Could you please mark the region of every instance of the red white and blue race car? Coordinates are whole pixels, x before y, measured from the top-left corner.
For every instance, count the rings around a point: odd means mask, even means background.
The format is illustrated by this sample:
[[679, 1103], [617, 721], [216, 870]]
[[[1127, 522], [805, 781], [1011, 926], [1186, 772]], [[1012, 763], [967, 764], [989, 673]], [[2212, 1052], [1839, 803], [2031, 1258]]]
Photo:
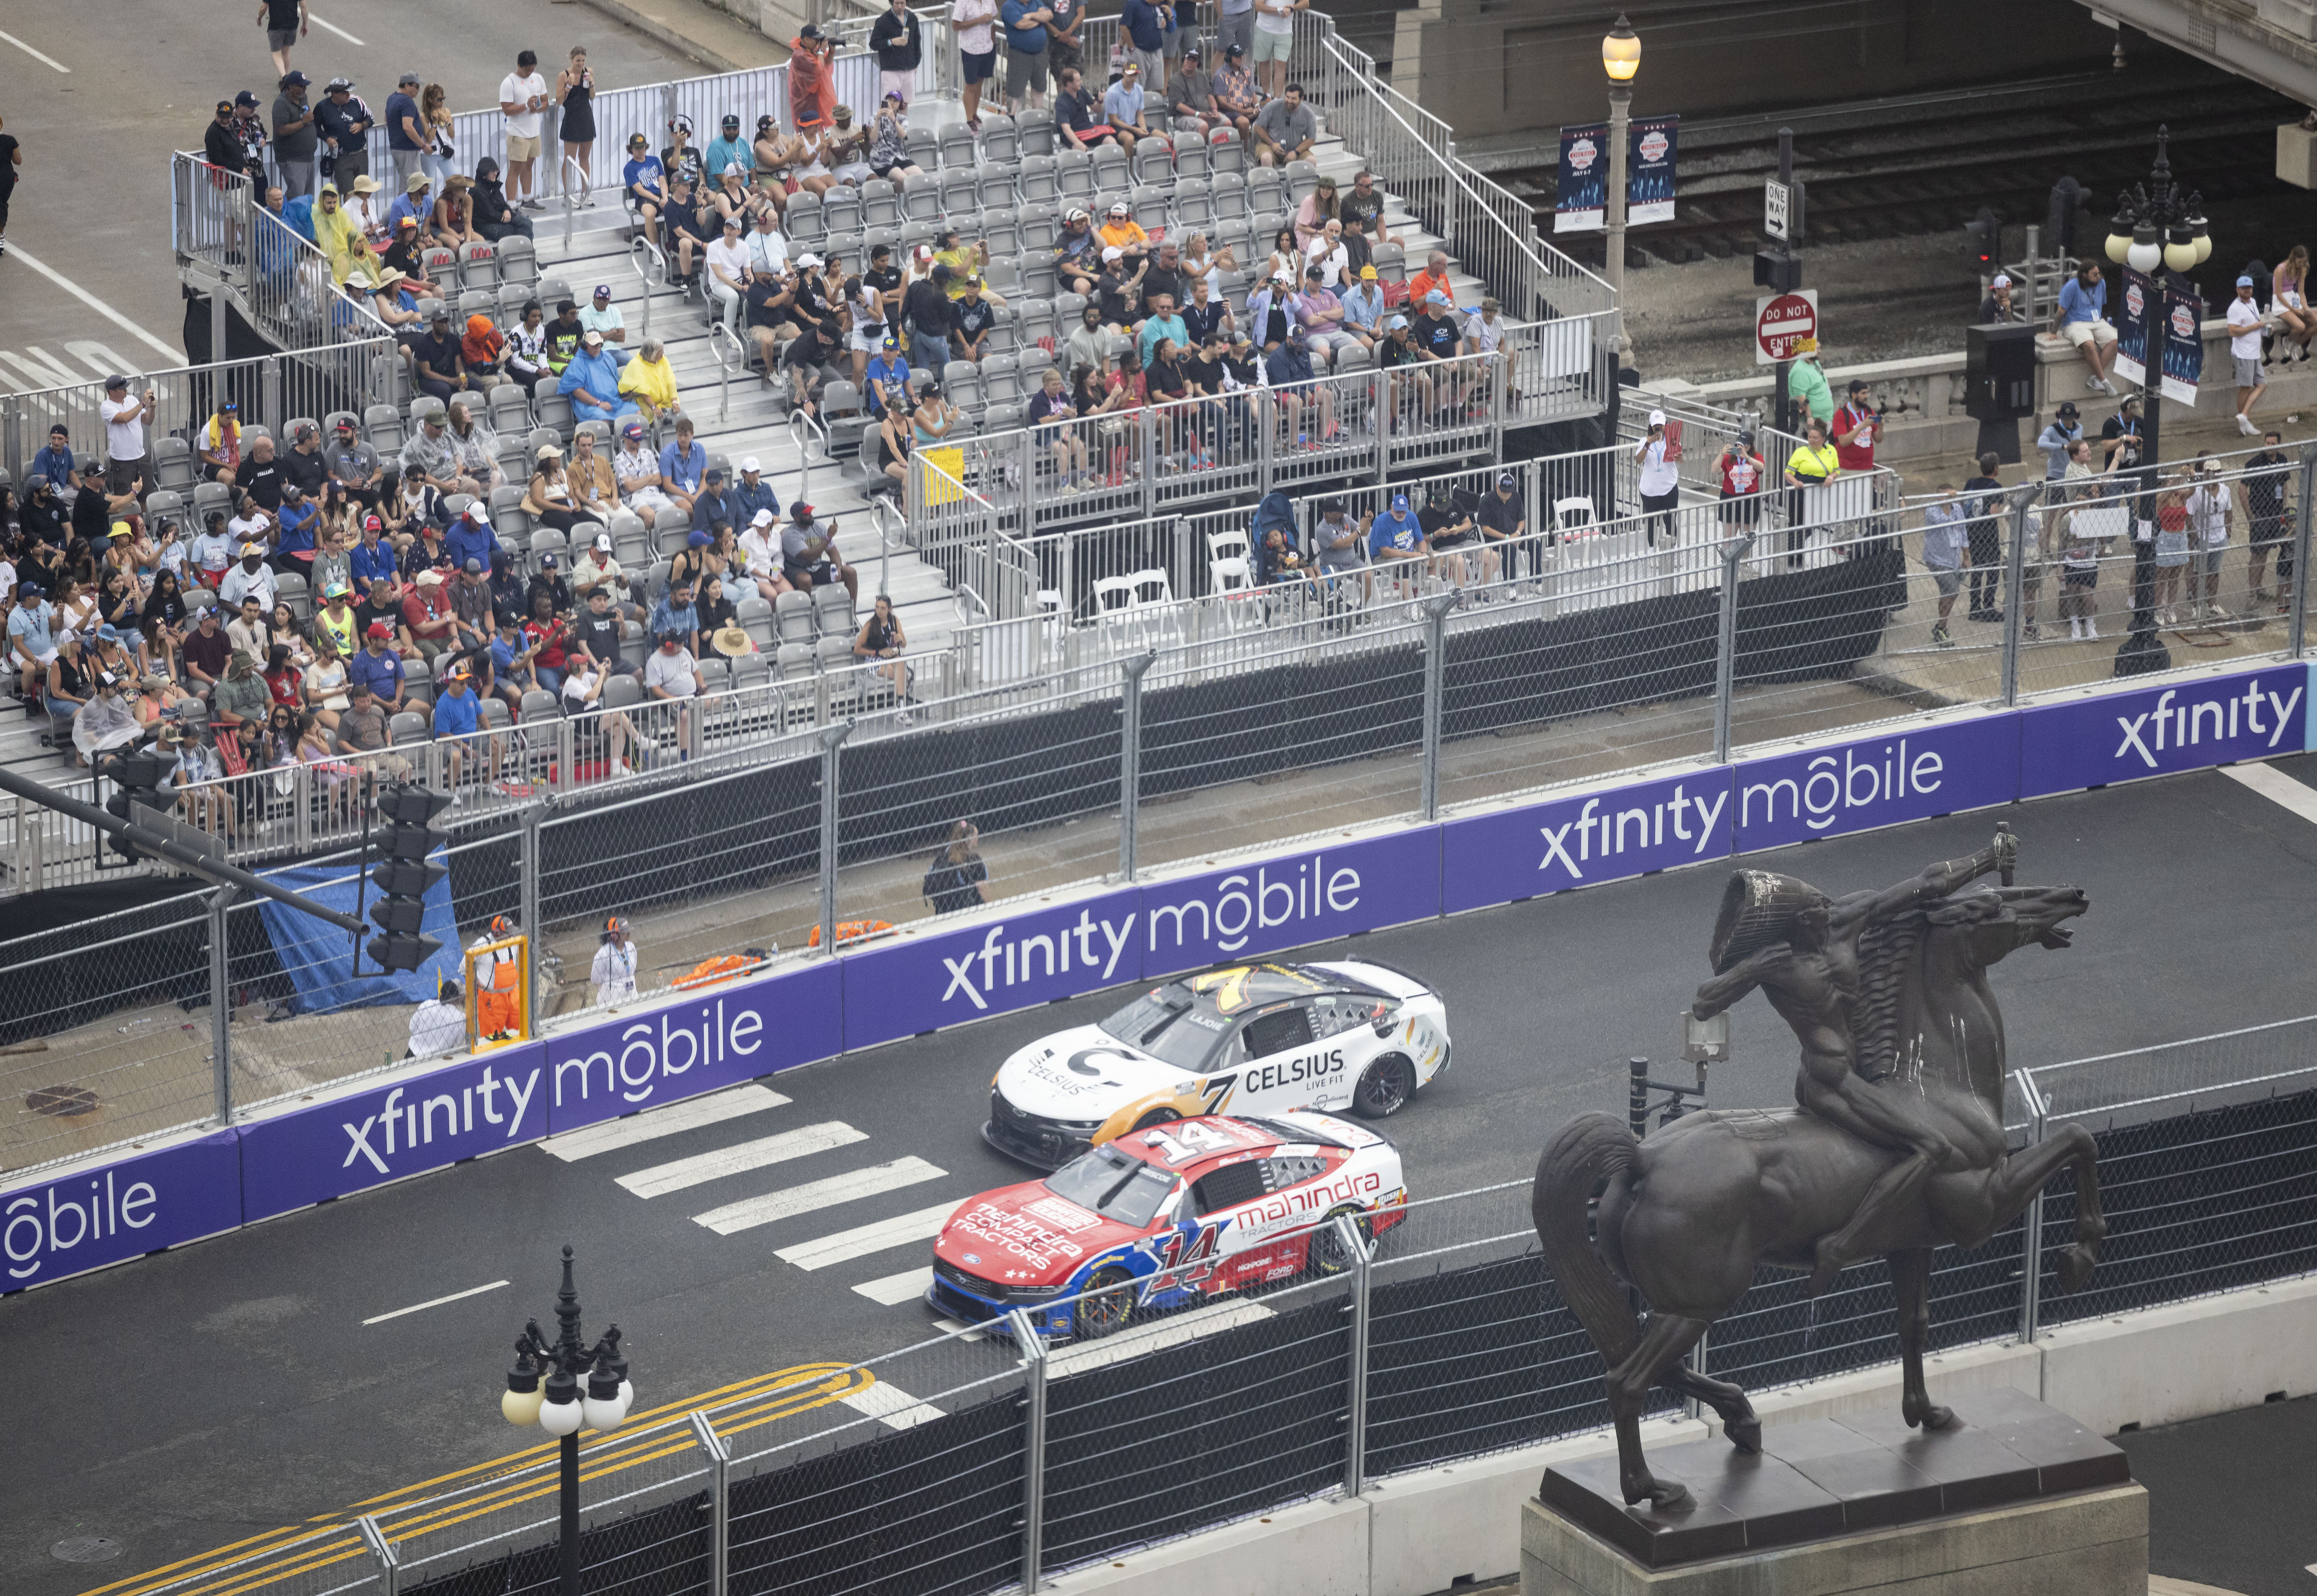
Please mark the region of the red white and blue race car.
[[1093, 1149], [1042, 1179], [986, 1193], [960, 1206], [936, 1239], [934, 1278], [926, 1300], [938, 1311], [977, 1324], [1024, 1307], [1032, 1325], [1051, 1338], [1096, 1338], [1117, 1331], [1137, 1312], [1171, 1307], [1311, 1270], [1338, 1270], [1353, 1262], [1333, 1218], [1349, 1214], [1370, 1236], [1397, 1223], [1407, 1197], [1397, 1149], [1375, 1133], [1320, 1112], [1294, 1111], [1262, 1116], [1206, 1116], [1134, 1131]]

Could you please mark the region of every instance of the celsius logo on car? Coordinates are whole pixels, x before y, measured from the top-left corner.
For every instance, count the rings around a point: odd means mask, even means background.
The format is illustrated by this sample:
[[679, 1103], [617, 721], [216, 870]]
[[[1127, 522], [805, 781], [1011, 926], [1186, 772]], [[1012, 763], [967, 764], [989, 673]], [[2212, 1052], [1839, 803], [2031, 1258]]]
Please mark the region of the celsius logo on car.
[[1324, 1079], [1341, 1072], [1345, 1066], [1345, 1054], [1338, 1047], [1324, 1053], [1297, 1057], [1279, 1063], [1252, 1068], [1243, 1076], [1243, 1089], [1250, 1092], [1274, 1089], [1302, 1081]]

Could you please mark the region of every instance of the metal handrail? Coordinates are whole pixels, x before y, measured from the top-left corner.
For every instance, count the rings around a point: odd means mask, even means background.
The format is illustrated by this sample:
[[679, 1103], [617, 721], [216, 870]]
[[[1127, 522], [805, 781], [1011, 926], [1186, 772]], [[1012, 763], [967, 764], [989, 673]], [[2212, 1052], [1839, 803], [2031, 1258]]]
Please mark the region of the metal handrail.
[[988, 623], [993, 619], [989, 607], [970, 583], [960, 580], [953, 587], [953, 602], [958, 625], [962, 628], [975, 624], [977, 614], [980, 623]]
[[[593, 202], [588, 171], [574, 157], [566, 154], [559, 172], [559, 185], [564, 213], [563, 246], [568, 252], [571, 240], [577, 208]], [[569, 185], [569, 175], [575, 170], [580, 178], [580, 189], [576, 198]]]
[[648, 253], [658, 269], [658, 282], [665, 283], [666, 276], [666, 260], [665, 255], [648, 237], [640, 233], [630, 242], [629, 256], [631, 266], [639, 277], [643, 292], [643, 309], [639, 337], [648, 338], [649, 334], [654, 280], [651, 273], [638, 256], [639, 248]]
[[895, 528], [888, 525], [889, 521], [901, 522], [899, 531], [906, 538], [906, 524], [896, 507], [881, 496], [870, 498], [871, 518], [877, 530], [880, 542], [880, 572], [878, 593], [890, 597], [890, 559]]
[[[745, 367], [746, 352], [738, 336], [721, 318], [710, 323], [708, 345], [720, 367], [720, 399], [718, 417], [720, 424], [729, 418], [729, 388], [730, 373], [735, 363]], [[732, 355], [727, 358], [724, 344], [730, 344]]]

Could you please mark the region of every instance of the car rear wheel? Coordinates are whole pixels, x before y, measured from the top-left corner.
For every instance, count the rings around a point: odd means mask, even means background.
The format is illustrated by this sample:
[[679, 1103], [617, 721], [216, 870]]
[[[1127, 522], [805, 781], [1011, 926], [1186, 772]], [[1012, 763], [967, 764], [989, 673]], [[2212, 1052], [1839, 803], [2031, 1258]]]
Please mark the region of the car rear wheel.
[[1337, 1208], [1328, 1215], [1321, 1227], [1314, 1232], [1308, 1245], [1308, 1265], [1314, 1273], [1335, 1274], [1346, 1272], [1355, 1266], [1357, 1260], [1347, 1246], [1336, 1222], [1342, 1215], [1353, 1218], [1364, 1244], [1373, 1241], [1373, 1221], [1364, 1212], [1351, 1206]]
[[1093, 1340], [1109, 1336], [1125, 1326], [1132, 1312], [1132, 1273], [1121, 1267], [1110, 1266], [1098, 1270], [1091, 1279], [1075, 1311], [1076, 1334], [1080, 1340]]
[[1363, 1073], [1355, 1089], [1352, 1106], [1354, 1112], [1364, 1117], [1383, 1118], [1397, 1113], [1413, 1097], [1417, 1086], [1413, 1063], [1404, 1055], [1393, 1053], [1373, 1061]]

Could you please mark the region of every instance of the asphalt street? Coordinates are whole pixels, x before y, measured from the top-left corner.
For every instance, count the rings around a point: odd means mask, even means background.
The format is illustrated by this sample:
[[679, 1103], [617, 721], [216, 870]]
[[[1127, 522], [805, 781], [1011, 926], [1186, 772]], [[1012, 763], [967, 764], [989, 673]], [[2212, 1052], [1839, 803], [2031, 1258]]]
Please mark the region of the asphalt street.
[[[154, 370], [183, 363], [182, 301], [170, 262], [168, 156], [174, 149], [199, 149], [216, 102], [246, 87], [270, 110], [277, 79], [253, 4], [237, 0], [85, 0], [73, 5], [11, 9], [0, 42], [0, 120], [24, 148], [0, 267], [0, 388], [21, 391], [100, 376], [110, 369]], [[549, 0], [505, 0], [480, 8], [445, 0], [401, 0], [387, 10], [318, 0], [307, 39], [292, 50], [292, 65], [320, 85], [343, 73], [378, 113], [405, 68], [445, 85], [454, 111], [491, 103], [521, 48], [536, 50], [550, 84], [571, 46], [584, 42], [600, 89], [696, 76], [704, 69], [594, 10]]]
[[2151, 1492], [2150, 1573], [2251, 1596], [2307, 1596], [2317, 1565], [2317, 1398], [2304, 1397], [2116, 1438], [2129, 1457], [2134, 1476]]
[[[0, 1452], [0, 1587], [61, 1596], [517, 1449], [497, 1409], [507, 1348], [524, 1318], [551, 1310], [557, 1248], [577, 1245], [590, 1332], [614, 1318], [626, 1332], [641, 1404], [654, 1405], [801, 1363], [862, 1358], [926, 1338], [935, 1318], [915, 1297], [858, 1291], [929, 1263], [926, 1242], [864, 1252], [810, 1271], [775, 1258], [775, 1250], [925, 1209], [1024, 1177], [979, 1140], [990, 1075], [1006, 1052], [1045, 1031], [1101, 1017], [1122, 1000], [1114, 991], [856, 1054], [762, 1082], [781, 1097], [741, 1116], [569, 1161], [529, 1146], [0, 1302], [0, 1357], [10, 1373], [10, 1445]], [[2082, 884], [2093, 906], [2067, 952], [2023, 951], [1996, 972], [2014, 1063], [2051, 1062], [2305, 1013], [2317, 1008], [2306, 952], [2317, 922], [2317, 824], [2220, 772], [2204, 772], [1808, 845], [1752, 858], [1838, 892], [1885, 885], [1983, 845], [2001, 817], [2023, 838], [2022, 882]], [[1622, 1109], [1628, 1055], [1673, 1056], [1726, 871], [1700, 868], [1400, 928], [1318, 951], [1377, 956], [1433, 980], [1445, 993], [1457, 1063], [1391, 1125], [1419, 1197], [1525, 1177], [1547, 1131], [1580, 1108]], [[1790, 1101], [1794, 1044], [1763, 1003], [1751, 999], [1733, 1012], [1733, 1061], [1712, 1082], [1720, 1107]], [[860, 1177], [866, 1195], [726, 1236], [693, 1221], [718, 1205], [840, 1177]], [[845, 1144], [658, 1192], [670, 1164], [812, 1126], [836, 1126]], [[52, 1561], [49, 1546], [76, 1534], [114, 1538], [125, 1552], [100, 1572]], [[909, 1158], [935, 1173], [880, 1192], [872, 1171]], [[362, 1321], [500, 1281], [510, 1284], [367, 1326]], [[2303, 785], [2317, 785], [2317, 758], [2279, 762]]]

